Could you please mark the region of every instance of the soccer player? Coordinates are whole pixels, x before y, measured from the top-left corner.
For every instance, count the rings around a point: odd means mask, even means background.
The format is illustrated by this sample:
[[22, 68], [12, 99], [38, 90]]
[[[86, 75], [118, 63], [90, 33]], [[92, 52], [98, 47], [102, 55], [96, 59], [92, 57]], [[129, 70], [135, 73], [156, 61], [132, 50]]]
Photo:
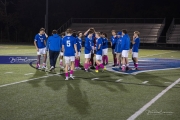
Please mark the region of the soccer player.
[[89, 28], [84, 34], [84, 36], [88, 37], [86, 36], [88, 36], [88, 32], [90, 31], [94, 32], [93, 33], [91, 40], [92, 41], [91, 44], [92, 48], [91, 55], [90, 64], [92, 69], [95, 69], [94, 64], [94, 57], [96, 53], [96, 50], [94, 49], [96, 45], [96, 43], [95, 32], [96, 32], [94, 28]]
[[121, 55], [122, 51], [121, 47], [122, 37], [122, 32], [118, 32], [117, 36], [116, 49], [116, 57], [118, 62], [119, 68], [121, 65]]
[[101, 37], [100, 36], [100, 32], [96, 32], [96, 34], [95, 34], [97, 39], [96, 40], [97, 47], [96, 48], [96, 68], [95, 72], [99, 73], [97, 72], [99, 72], [99, 68], [102, 68], [104, 70], [105, 69], [103, 64], [101, 63], [102, 61], [102, 46], [103, 42]]
[[108, 63], [108, 55], [107, 57], [108, 53], [108, 43], [107, 34], [106, 33], [102, 33], [103, 44], [102, 49], [103, 47], [103, 54], [102, 52], [103, 58], [103, 65], [107, 65]]
[[35, 36], [34, 40], [34, 44], [36, 48], [37, 52], [37, 64], [36, 68], [39, 69], [41, 69], [40, 64], [40, 60], [42, 54], [44, 58], [42, 68], [45, 69], [46, 67], [46, 61], [47, 57], [46, 48], [46, 40], [48, 37], [49, 36], [45, 33], [45, 29], [43, 28], [41, 28], [39, 33]]
[[70, 76], [71, 79], [74, 79], [73, 75], [74, 71], [74, 64], [75, 58], [75, 54], [76, 52], [76, 56], [77, 58], [78, 54], [76, 42], [75, 38], [72, 36], [72, 31], [71, 29], [67, 29], [66, 32], [67, 35], [63, 38], [63, 42], [62, 49], [64, 51], [65, 65], [66, 63], [65, 69], [65, 73], [66, 79], [64, 80], [69, 80], [68, 71], [69, 64], [71, 65]]
[[117, 39], [116, 32], [117, 31], [113, 30], [110, 32], [112, 33], [111, 42], [112, 51], [114, 64], [113, 67], [115, 67], [117, 63], [117, 60], [115, 52], [116, 43]]
[[129, 54], [130, 46], [130, 38], [128, 34], [127, 35], [127, 30], [122, 30], [122, 36], [123, 34], [121, 46], [122, 52], [122, 71], [125, 71], [129, 69], [128, 54]]
[[75, 60], [75, 69], [77, 69], [77, 70], [82, 68], [79, 67], [80, 61], [80, 57], [82, 44], [82, 34], [83, 36], [82, 32], [79, 31], [77, 34], [76, 43], [77, 44], [78, 56]]
[[61, 37], [57, 34], [57, 30], [53, 30], [52, 32], [52, 36], [49, 37], [47, 43], [47, 50], [49, 50], [50, 62], [50, 67], [51, 65], [50, 70], [51, 71], [55, 69], [57, 59], [59, 55], [60, 51], [62, 48], [62, 41]]
[[90, 64], [89, 62], [91, 57], [92, 45], [92, 41], [93, 31], [89, 31], [88, 34], [88, 35], [85, 40], [85, 49], [84, 47], [85, 51], [84, 49], [85, 53], [85, 60], [84, 67], [86, 72], [89, 72], [89, 68]]
[[132, 59], [134, 63], [134, 67], [133, 70], [138, 70], [138, 54], [139, 50], [140, 38], [139, 39], [140, 32], [139, 31], [135, 31], [134, 34], [132, 44], [133, 44], [132, 51]]
[[[63, 66], [63, 59], [64, 53], [61, 49], [60, 53], [59, 62], [61, 68], [65, 68]], [[62, 38], [62, 41], [65, 36], [65, 32], [63, 32], [60, 34], [61, 40]]]

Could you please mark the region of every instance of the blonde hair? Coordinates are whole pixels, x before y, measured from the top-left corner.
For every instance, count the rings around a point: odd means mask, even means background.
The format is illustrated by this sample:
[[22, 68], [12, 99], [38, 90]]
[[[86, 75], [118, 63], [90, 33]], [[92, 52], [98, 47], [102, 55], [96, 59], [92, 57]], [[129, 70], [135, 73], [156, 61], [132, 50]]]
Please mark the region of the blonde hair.
[[135, 31], [134, 34], [137, 34], [139, 37], [140, 33], [139, 31]]

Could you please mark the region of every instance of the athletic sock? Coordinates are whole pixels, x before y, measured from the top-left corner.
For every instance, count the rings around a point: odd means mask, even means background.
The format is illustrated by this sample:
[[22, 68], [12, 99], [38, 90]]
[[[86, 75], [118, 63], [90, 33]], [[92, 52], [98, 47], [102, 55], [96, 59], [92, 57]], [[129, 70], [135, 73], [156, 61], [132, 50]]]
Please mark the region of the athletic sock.
[[99, 66], [97, 64], [96, 69], [97, 70], [99, 70]]
[[104, 69], [104, 65], [102, 64], [98, 65], [103, 69]]
[[102, 57], [103, 63], [104, 65], [105, 63], [105, 56]]
[[135, 68], [138, 68], [138, 63], [135, 63]]
[[81, 60], [77, 60], [77, 67], [79, 67], [80, 61]]
[[106, 63], [108, 63], [108, 56], [106, 54], [105, 58], [106, 56]]
[[65, 73], [66, 78], [68, 78], [68, 73]]
[[70, 70], [70, 77], [72, 77], [74, 72], [73, 70]]

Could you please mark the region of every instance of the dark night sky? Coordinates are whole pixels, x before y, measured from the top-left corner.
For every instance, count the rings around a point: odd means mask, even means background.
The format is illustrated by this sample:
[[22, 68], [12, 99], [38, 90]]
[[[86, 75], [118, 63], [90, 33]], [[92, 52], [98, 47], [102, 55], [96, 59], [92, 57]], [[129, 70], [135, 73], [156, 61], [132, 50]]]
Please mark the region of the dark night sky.
[[[171, 18], [176, 17], [174, 18], [179, 18], [180, 16], [179, 0], [123, 0], [93, 0], [89, 1], [83, 0], [49, 0], [49, 30], [56, 29], [60, 27], [60, 26], [70, 18], [126, 18]], [[11, 15], [13, 21], [17, 21], [11, 26], [11, 31], [13, 31], [13, 27], [14, 28], [18, 29], [18, 31], [23, 33], [25, 31], [31, 32], [31, 34], [36, 34], [34, 33], [38, 32], [39, 28], [44, 26], [45, 10], [46, 0], [8, 0], [6, 1], [11, 1], [14, 3], [12, 4], [10, 3], [7, 8], [8, 12], [8, 15]], [[0, 16], [0, 20], [1, 30], [5, 30], [5, 21], [1, 19], [4, 17]], [[2, 4], [0, 10], [2, 11]]]

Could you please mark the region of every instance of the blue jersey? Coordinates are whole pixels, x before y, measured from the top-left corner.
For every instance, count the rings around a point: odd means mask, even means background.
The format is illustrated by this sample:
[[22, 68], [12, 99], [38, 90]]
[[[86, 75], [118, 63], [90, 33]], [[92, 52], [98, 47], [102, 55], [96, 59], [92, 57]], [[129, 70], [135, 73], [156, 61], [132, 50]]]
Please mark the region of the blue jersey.
[[47, 49], [51, 50], [52, 51], [60, 51], [62, 47], [62, 41], [61, 37], [57, 34], [54, 34], [48, 38], [47, 43]]
[[[103, 42], [102, 38], [97, 38], [96, 43], [96, 54], [98, 55], [102, 55], [102, 46]], [[99, 49], [99, 45], [101, 45], [100, 47]]]
[[113, 49], [115, 49], [116, 45], [117, 37], [112, 36], [111, 38], [112, 48]]
[[75, 54], [75, 51], [74, 45], [76, 45], [76, 39], [72, 36], [66, 36], [63, 38], [64, 52], [64, 56], [75, 56], [74, 52]]
[[46, 46], [44, 42], [46, 41], [46, 36], [44, 35], [37, 34], [34, 39], [34, 41], [36, 41], [37, 46], [39, 49], [47, 47]]
[[140, 38], [138, 37], [134, 39], [135, 44], [133, 45], [132, 52], [139, 52], [139, 50]]
[[121, 37], [117, 39], [115, 52], [120, 53], [122, 52], [121, 45], [122, 41], [122, 37]]
[[87, 37], [86, 36], [85, 43], [85, 54], [89, 54], [91, 52], [92, 48], [92, 39], [91, 39]]
[[81, 39], [77, 37], [76, 39], [76, 43], [78, 52], [80, 52], [81, 48], [82, 39], [81, 41]]
[[109, 48], [108, 47], [108, 40], [106, 38], [102, 38], [103, 42], [102, 48], [105, 49]]
[[122, 38], [121, 49], [124, 50], [129, 50], [130, 48], [130, 38], [128, 34], [125, 34]]

